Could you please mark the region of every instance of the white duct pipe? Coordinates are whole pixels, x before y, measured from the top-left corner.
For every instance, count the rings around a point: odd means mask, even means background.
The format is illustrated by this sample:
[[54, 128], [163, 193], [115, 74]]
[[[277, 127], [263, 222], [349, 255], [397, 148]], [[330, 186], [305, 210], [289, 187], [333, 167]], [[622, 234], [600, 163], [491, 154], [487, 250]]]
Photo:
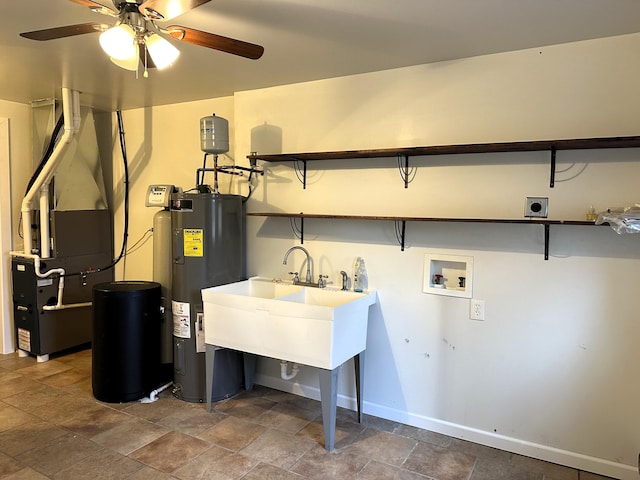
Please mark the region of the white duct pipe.
[[290, 362], [283, 360], [280, 361], [281, 371], [281, 378], [284, 380], [290, 380], [294, 378], [297, 374], [299, 370], [299, 364], [291, 362], [291, 372], [288, 372], [288, 367]]
[[41, 260], [39, 256], [34, 254], [28, 254], [18, 251], [9, 252], [11, 257], [20, 257], [33, 259], [34, 263], [34, 272], [38, 278], [46, 278], [54, 274], [59, 274], [58, 293], [57, 301], [55, 305], [46, 305], [41, 308], [48, 311], [91, 306], [93, 302], [87, 302], [64, 305], [62, 299], [63, 301], [64, 280], [65, 270], [62, 268], [53, 268], [43, 273], [40, 269], [41, 267]]
[[[64, 132], [62, 137], [55, 147], [51, 156], [44, 166], [42, 170], [23, 199], [21, 209], [23, 227], [24, 249], [24, 254], [31, 254], [32, 234], [31, 230], [32, 216], [32, 203], [34, 199], [44, 185], [48, 186], [61, 158], [61, 155], [80, 127], [80, 118], [79, 93], [76, 91], [72, 91], [67, 88], [62, 88], [64, 127]], [[48, 226], [49, 206], [47, 201], [43, 213], [42, 204], [44, 199], [40, 198], [41, 204], [41, 218], [46, 218], [46, 228], [48, 236]], [[49, 250], [48, 246], [50, 241], [48, 237], [44, 240], [41, 235], [41, 249], [45, 248]], [[41, 233], [43, 228], [41, 224]], [[47, 247], [43, 247], [46, 243]]]
[[40, 191], [40, 246], [40, 256], [44, 259], [51, 257], [50, 225], [49, 220], [49, 183], [43, 185]]

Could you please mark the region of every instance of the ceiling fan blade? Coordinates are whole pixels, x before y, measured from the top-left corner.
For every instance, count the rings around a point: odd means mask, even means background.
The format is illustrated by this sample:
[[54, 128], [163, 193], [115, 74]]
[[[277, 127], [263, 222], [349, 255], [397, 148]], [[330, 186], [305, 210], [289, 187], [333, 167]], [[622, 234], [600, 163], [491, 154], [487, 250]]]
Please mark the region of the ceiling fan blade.
[[154, 20], [163, 21], [169, 20], [185, 13], [201, 5], [209, 2], [211, 0], [145, 0], [138, 8], [143, 15]]
[[111, 8], [91, 0], [68, 0], [72, 2], [88, 8], [99, 13], [107, 14], [113, 16], [117, 16], [119, 12], [117, 12]]
[[22, 37], [33, 40], [44, 41], [78, 35], [103, 31], [109, 28], [109, 25], [96, 22], [88, 23], [64, 26], [28, 32], [19, 33]]
[[189, 43], [217, 50], [255, 60], [260, 58], [265, 50], [262, 46], [206, 32], [201, 31], [187, 27], [174, 25], [167, 28], [169, 35], [173, 38]]

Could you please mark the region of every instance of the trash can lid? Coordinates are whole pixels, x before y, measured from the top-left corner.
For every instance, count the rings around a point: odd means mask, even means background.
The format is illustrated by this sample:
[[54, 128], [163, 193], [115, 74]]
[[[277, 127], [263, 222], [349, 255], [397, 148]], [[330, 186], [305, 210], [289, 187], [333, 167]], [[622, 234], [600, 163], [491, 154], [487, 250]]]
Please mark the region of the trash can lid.
[[161, 286], [158, 282], [146, 281], [127, 280], [123, 281], [108, 282], [97, 284], [93, 287], [94, 291], [109, 292], [123, 292], [142, 291], [155, 289], [159, 289]]

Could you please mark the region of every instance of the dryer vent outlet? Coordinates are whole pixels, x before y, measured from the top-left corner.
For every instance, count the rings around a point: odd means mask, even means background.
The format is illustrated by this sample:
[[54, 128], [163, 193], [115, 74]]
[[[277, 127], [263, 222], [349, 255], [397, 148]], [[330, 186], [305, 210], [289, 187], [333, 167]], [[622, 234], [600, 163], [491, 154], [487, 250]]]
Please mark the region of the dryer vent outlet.
[[524, 216], [529, 217], [546, 218], [548, 214], [548, 197], [527, 197], [525, 204], [525, 212]]

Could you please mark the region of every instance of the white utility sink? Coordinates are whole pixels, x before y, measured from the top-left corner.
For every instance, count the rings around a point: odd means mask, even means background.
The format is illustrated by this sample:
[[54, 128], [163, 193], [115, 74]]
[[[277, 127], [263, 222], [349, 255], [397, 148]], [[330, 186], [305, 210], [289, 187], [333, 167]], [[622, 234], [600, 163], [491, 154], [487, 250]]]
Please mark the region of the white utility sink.
[[253, 277], [248, 280], [202, 290], [205, 326], [205, 344], [217, 346], [331, 370], [365, 350], [369, 307], [377, 301], [376, 292], [358, 293], [327, 288], [307, 287], [260, 277]]

